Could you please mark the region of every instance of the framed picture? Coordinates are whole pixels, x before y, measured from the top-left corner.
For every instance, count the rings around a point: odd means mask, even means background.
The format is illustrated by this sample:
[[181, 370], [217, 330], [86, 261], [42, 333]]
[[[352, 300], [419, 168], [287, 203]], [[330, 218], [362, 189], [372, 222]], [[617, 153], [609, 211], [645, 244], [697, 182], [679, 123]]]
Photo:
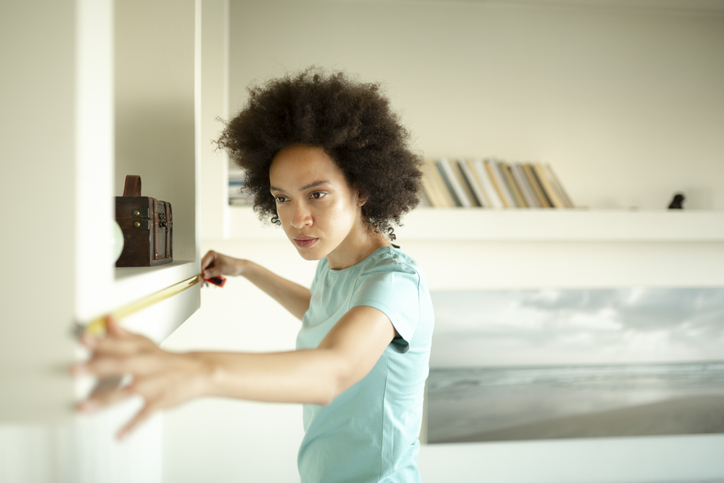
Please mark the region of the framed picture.
[[633, 288], [617, 289], [503, 290], [431, 292], [436, 315], [427, 398], [427, 444], [675, 435], [724, 433], [724, 288]]

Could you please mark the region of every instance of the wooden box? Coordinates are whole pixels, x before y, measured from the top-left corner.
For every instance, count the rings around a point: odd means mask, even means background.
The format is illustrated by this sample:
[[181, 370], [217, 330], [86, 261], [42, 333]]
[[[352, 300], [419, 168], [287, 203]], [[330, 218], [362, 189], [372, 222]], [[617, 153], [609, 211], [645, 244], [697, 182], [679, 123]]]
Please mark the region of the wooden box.
[[173, 262], [173, 223], [172, 208], [170, 203], [150, 197], [141, 196], [141, 176], [127, 175], [125, 185], [123, 197], [116, 197], [116, 220], [120, 226], [123, 233], [124, 245], [120, 258], [116, 262], [117, 267], [152, 266]]

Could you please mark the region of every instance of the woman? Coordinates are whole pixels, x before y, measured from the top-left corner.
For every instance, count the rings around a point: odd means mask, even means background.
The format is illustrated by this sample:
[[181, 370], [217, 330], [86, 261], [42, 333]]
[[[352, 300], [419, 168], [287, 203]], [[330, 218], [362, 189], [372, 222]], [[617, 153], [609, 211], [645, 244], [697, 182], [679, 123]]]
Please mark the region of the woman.
[[424, 274], [416, 262], [391, 243], [396, 238], [391, 224], [416, 205], [420, 181], [420, 160], [407, 148], [407, 134], [376, 85], [353, 82], [343, 74], [326, 75], [309, 70], [251, 89], [249, 103], [228, 125], [218, 142], [246, 172], [245, 189], [254, 196], [255, 211], [281, 227], [304, 260], [319, 260], [311, 289], [293, 283], [248, 260], [237, 259], [211, 251], [200, 262], [205, 279], [218, 275], [245, 276], [302, 321], [295, 351], [265, 354], [197, 352], [180, 354], [163, 351], [146, 338], [125, 331], [110, 319], [105, 339], [83, 337], [83, 342], [94, 351], [90, 360], [75, 370], [101, 377], [131, 373], [133, 384], [98, 396], [81, 404], [81, 409], [94, 409], [138, 393], [147, 403], [119, 435], [123, 436], [154, 412], [196, 397], [218, 396], [261, 401], [303, 403], [305, 435], [299, 451], [298, 464], [302, 481], [419, 482], [417, 466], [424, 386], [428, 371], [433, 312]]

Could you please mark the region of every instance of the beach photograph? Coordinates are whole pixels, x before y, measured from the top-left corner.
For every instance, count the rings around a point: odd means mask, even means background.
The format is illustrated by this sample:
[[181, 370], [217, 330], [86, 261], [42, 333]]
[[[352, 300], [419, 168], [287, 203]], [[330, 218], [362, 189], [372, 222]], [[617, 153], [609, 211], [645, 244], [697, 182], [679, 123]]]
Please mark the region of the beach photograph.
[[440, 291], [432, 293], [436, 316], [427, 392], [427, 436], [429, 444], [446, 443], [724, 433], [724, 288], [633, 288], [619, 289]]

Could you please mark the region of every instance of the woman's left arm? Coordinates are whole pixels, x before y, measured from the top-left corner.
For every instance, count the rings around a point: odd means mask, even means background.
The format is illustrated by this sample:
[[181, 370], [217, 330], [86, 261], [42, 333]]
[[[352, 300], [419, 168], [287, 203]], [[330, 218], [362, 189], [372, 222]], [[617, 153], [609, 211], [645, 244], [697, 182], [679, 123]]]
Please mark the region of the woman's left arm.
[[135, 395], [143, 396], [145, 405], [117, 436], [122, 438], [156, 411], [177, 405], [194, 398], [212, 396], [271, 402], [307, 403], [325, 405], [330, 403], [340, 394], [364, 377], [372, 368], [396, 334], [393, 325], [384, 313], [372, 307], [362, 306], [353, 308], [340, 319], [316, 349], [273, 353], [249, 353], [203, 352], [175, 353], [163, 350], [147, 338], [124, 330], [112, 319], [107, 319], [107, 335], [103, 338], [84, 336], [81, 342], [92, 351], [92, 357], [86, 362], [75, 365], [72, 370], [76, 374], [91, 374], [101, 378], [129, 374], [134, 378], [131, 384], [94, 395], [78, 405], [81, 411], [92, 411]]

